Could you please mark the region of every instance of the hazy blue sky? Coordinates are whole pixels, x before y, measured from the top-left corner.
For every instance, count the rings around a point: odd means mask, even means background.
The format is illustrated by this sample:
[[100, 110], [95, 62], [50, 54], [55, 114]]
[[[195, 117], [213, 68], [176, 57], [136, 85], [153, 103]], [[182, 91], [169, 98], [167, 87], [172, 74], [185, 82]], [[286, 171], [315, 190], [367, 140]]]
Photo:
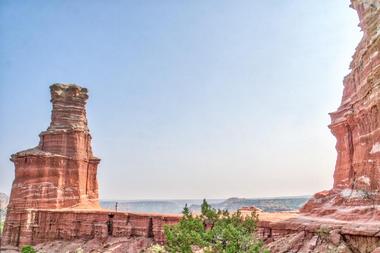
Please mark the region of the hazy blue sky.
[[38, 133], [47, 128], [50, 121], [49, 85], [56, 82], [76, 83], [89, 88], [88, 119], [93, 138], [93, 152], [102, 159], [98, 171], [101, 198], [116, 199], [193, 198], [256, 197], [310, 194], [331, 187], [336, 154], [335, 141], [328, 129], [329, 119], [328, 112], [334, 111], [340, 103], [343, 76], [348, 73], [350, 59], [361, 36], [355, 11], [349, 8], [349, 0], [206, 0], [184, 1], [180, 0], [92, 1], [29, 1], [1, 0], [0, 8], [0, 191], [9, 193], [14, 175], [13, 165], [9, 160], [10, 154], [38, 145]]

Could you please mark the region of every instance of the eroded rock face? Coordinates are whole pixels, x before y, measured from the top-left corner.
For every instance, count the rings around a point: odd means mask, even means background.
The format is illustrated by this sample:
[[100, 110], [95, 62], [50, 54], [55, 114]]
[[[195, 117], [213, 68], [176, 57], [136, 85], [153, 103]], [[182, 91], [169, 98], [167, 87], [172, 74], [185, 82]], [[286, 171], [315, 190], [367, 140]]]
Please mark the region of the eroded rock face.
[[324, 217], [319, 218], [295, 214], [289, 218], [283, 220], [284, 217], [277, 219], [273, 219], [280, 213], [271, 213], [270, 215], [266, 215], [258, 222], [258, 231], [257, 235], [264, 241], [267, 248], [274, 253], [297, 252], [301, 253], [322, 252], [356, 253], [373, 252], [376, 248], [380, 247], [380, 221], [365, 222], [358, 220], [343, 221]]
[[334, 177], [334, 184], [331, 190], [319, 192], [301, 209], [301, 214], [292, 218], [281, 221], [261, 221], [262, 236], [271, 252], [372, 252], [380, 246], [380, 111], [380, 0], [351, 0], [351, 5], [358, 13], [363, 34], [363, 38], [357, 47], [350, 66], [352, 72], [344, 78], [344, 90], [341, 104], [337, 111], [330, 114], [332, 122], [329, 127], [337, 140], [336, 148], [338, 153]]
[[11, 158], [15, 165], [16, 174], [12, 189], [10, 200], [10, 208], [15, 209], [19, 206], [37, 208], [57, 208], [78, 206], [79, 207], [99, 207], [98, 198], [98, 188], [96, 176], [99, 159], [93, 156], [91, 146], [91, 138], [87, 124], [85, 105], [88, 98], [87, 89], [75, 85], [59, 84], [53, 84], [50, 88], [51, 94], [52, 110], [51, 123], [47, 130], [40, 134], [40, 142], [37, 147], [14, 154]]
[[[351, 72], [344, 78], [344, 90], [341, 104], [337, 111], [330, 114], [332, 122], [329, 127], [337, 140], [336, 148], [338, 153], [334, 177], [333, 190], [317, 193], [304, 207], [301, 212], [324, 216], [329, 215], [339, 219], [361, 218], [366, 219], [380, 219], [380, 213], [376, 206], [380, 204], [380, 51], [380, 2], [376, 0], [351, 0], [352, 6], [358, 13], [360, 21], [360, 26], [363, 32], [363, 37], [356, 49], [350, 66]], [[342, 213], [342, 207], [347, 209]], [[351, 208], [349, 213], [347, 208]]]
[[[29, 208], [39, 209], [78, 208], [99, 208], [97, 176], [97, 167], [100, 160], [92, 155], [91, 138], [87, 124], [85, 105], [88, 98], [87, 89], [75, 85], [59, 84], [53, 84], [50, 88], [51, 93], [52, 111], [51, 123], [47, 130], [40, 134], [40, 141], [37, 147], [16, 153], [10, 157], [15, 166], [15, 178], [12, 188], [4, 232], [4, 237], [10, 239], [13, 230], [19, 229], [21, 223], [31, 217], [25, 217], [25, 210]], [[20, 238], [12, 238], [12, 240], [20, 240]]]

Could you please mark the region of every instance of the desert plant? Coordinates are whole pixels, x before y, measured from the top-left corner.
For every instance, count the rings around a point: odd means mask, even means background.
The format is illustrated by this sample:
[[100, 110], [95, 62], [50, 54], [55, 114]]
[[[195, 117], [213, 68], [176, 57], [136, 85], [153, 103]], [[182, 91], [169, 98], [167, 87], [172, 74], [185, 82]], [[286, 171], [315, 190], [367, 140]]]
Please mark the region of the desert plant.
[[267, 252], [263, 247], [263, 243], [254, 236], [256, 229], [256, 224], [258, 220], [258, 215], [254, 212], [248, 216], [242, 216], [241, 212], [230, 213], [226, 210], [217, 210], [213, 208], [204, 200], [201, 207], [201, 215], [193, 215], [186, 205], [183, 211], [183, 216], [177, 225], [165, 226], [166, 243], [164, 248], [171, 253], [177, 252], [190, 253], [195, 248], [201, 249], [206, 253], [254, 253]]
[[21, 253], [37, 253], [37, 251], [30, 245], [24, 245], [21, 250]]
[[330, 229], [326, 227], [322, 227], [322, 225], [316, 232], [316, 233], [321, 240], [323, 241], [327, 239], [329, 237], [330, 233]]

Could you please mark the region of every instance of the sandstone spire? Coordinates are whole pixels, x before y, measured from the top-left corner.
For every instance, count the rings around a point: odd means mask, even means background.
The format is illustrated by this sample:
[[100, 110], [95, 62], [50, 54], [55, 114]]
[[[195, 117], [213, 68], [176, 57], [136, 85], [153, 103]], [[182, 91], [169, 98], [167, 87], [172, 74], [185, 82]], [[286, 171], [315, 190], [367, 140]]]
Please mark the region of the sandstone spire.
[[12, 216], [12, 210], [31, 208], [61, 208], [66, 207], [95, 208], [99, 207], [98, 201], [97, 166], [100, 160], [92, 155], [91, 138], [87, 124], [85, 105], [88, 98], [87, 89], [71, 84], [54, 84], [50, 86], [52, 107], [51, 123], [47, 130], [40, 134], [40, 142], [37, 147], [14, 154], [11, 158], [15, 165], [15, 178], [12, 189], [9, 206], [10, 210], [9, 215]]
[[98, 198], [97, 167], [100, 160], [93, 156], [91, 149], [91, 138], [87, 123], [85, 106], [88, 98], [87, 89], [71, 84], [54, 84], [50, 87], [52, 107], [51, 122], [47, 130], [40, 133], [40, 141], [37, 147], [14, 154], [11, 158], [15, 165], [15, 179], [13, 183], [3, 234], [1, 239], [3, 244], [18, 246], [29, 244], [33, 245], [54, 240], [60, 240], [89, 239], [98, 238], [102, 241], [109, 237], [139, 237], [150, 243], [152, 239], [161, 244], [164, 240], [164, 225], [179, 222], [180, 215], [140, 214], [117, 212], [100, 208]]

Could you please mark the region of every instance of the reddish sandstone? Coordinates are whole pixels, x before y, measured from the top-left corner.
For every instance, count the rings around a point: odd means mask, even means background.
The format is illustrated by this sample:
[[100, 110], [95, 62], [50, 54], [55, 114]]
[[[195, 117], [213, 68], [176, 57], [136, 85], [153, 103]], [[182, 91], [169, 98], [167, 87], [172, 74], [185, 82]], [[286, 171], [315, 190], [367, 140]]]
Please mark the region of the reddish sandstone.
[[[351, 0], [353, 8], [357, 10], [364, 35], [356, 50], [351, 65], [352, 72], [344, 79], [344, 89], [342, 102], [337, 111], [331, 114], [332, 121], [330, 128], [337, 140], [337, 149], [338, 155], [334, 177], [334, 184], [331, 190], [318, 193], [302, 208], [302, 216], [292, 213], [270, 214], [260, 213], [260, 221], [258, 225], [258, 234], [273, 252], [329, 252], [332, 248], [339, 252], [371, 252], [380, 246], [380, 101], [380, 2], [376, 0]], [[162, 231], [163, 225], [178, 222], [179, 216], [144, 214], [119, 213], [98, 209], [96, 171], [99, 160], [92, 155], [85, 111], [87, 90], [74, 85], [53, 85], [51, 88], [53, 105], [52, 122], [47, 131], [40, 134], [41, 140], [38, 147], [11, 156], [16, 168], [16, 176], [13, 186], [3, 238], [6, 244], [20, 245], [24, 243], [33, 244], [55, 240], [90, 239], [94, 238], [103, 239], [108, 236], [119, 237], [141, 237], [158, 242], [163, 242], [164, 236]], [[79, 208], [95, 208], [90, 211]]]
[[268, 248], [273, 252], [379, 252], [380, 243], [380, 111], [380, 2], [376, 0], [351, 0], [352, 7], [357, 10], [363, 32], [363, 37], [357, 48], [350, 66], [352, 71], [344, 80], [344, 90], [341, 104], [337, 111], [331, 114], [332, 123], [329, 127], [337, 140], [336, 150], [338, 154], [334, 176], [334, 184], [331, 190], [316, 193], [311, 200], [307, 202], [301, 210], [301, 214], [274, 214], [270, 215], [260, 214], [260, 218], [258, 234], [265, 242]]
[[71, 84], [53, 84], [50, 88], [52, 106], [51, 123], [47, 130], [40, 134], [40, 142], [37, 147], [16, 153], [10, 157], [15, 165], [15, 179], [13, 183], [2, 240], [2, 244], [19, 246], [25, 244], [34, 244], [57, 240], [89, 239], [98, 238], [102, 240], [107, 237], [146, 238], [155, 242], [164, 242], [163, 225], [178, 222], [180, 216], [176, 215], [152, 214], [139, 214], [115, 212], [100, 208], [98, 198], [97, 167], [100, 160], [93, 155], [91, 147], [91, 136], [88, 129], [85, 106], [88, 98], [87, 89]]
[[377, 207], [380, 203], [380, 51], [380, 2], [376, 0], [352, 0], [352, 6], [358, 13], [363, 34], [363, 38], [357, 47], [350, 66], [351, 72], [344, 78], [344, 90], [341, 104], [337, 111], [330, 114], [332, 122], [329, 127], [337, 140], [336, 148], [338, 154], [334, 176], [334, 184], [331, 190], [318, 193], [303, 207], [302, 212], [310, 215], [323, 216], [329, 216], [339, 219], [373, 219], [380, 220], [380, 212]]
[[40, 134], [40, 142], [37, 147], [16, 153], [10, 157], [15, 165], [15, 179], [13, 183], [9, 206], [10, 210], [29, 208], [43, 208], [86, 207], [99, 208], [98, 200], [97, 167], [100, 160], [92, 155], [91, 138], [87, 125], [85, 105], [88, 97], [86, 89], [75, 85], [55, 84], [50, 87], [51, 95], [51, 101], [53, 105], [51, 123], [47, 130]]

